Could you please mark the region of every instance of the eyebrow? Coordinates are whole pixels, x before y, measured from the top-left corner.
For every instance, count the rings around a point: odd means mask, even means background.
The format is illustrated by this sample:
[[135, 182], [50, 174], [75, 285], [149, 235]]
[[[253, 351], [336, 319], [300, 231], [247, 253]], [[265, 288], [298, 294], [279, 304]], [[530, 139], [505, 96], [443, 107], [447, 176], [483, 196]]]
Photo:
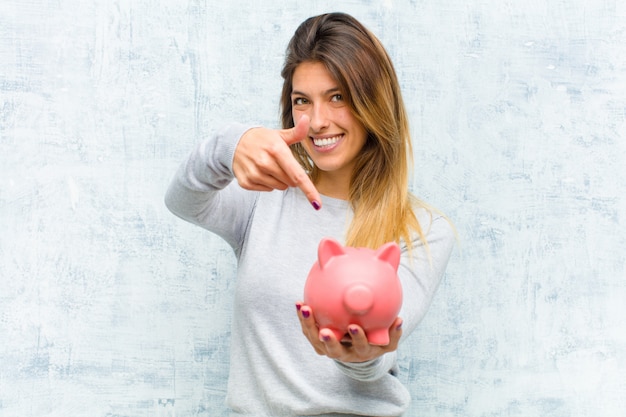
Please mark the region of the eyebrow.
[[[338, 87], [333, 87], [323, 92], [323, 94], [324, 96], [332, 94], [332, 93], [341, 92], [340, 88]], [[308, 96], [306, 93], [296, 90], [293, 90], [291, 94], [292, 95], [297, 95]]]

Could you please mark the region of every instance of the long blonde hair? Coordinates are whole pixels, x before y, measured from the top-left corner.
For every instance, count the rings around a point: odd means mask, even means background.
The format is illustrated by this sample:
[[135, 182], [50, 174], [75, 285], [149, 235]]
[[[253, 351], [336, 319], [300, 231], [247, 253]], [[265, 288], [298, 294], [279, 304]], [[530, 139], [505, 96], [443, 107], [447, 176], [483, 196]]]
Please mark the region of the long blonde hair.
[[[411, 248], [412, 232], [416, 232], [425, 244], [424, 234], [415, 214], [415, 208], [425, 205], [409, 192], [408, 185], [409, 166], [412, 161], [412, 150], [408, 121], [397, 78], [392, 62], [379, 40], [359, 22], [351, 16], [341, 13], [330, 13], [309, 18], [299, 26], [288, 45], [284, 67], [281, 73], [284, 81], [281, 99], [281, 114], [283, 128], [294, 127], [291, 98], [293, 74], [297, 66], [304, 62], [322, 62], [339, 85], [343, 95], [355, 116], [363, 125], [368, 133], [366, 143], [358, 156], [349, 187], [349, 201], [355, 213], [347, 231], [346, 244], [350, 246], [376, 248], [389, 241], [404, 242]], [[300, 144], [292, 145], [293, 153], [315, 182], [319, 172]]]

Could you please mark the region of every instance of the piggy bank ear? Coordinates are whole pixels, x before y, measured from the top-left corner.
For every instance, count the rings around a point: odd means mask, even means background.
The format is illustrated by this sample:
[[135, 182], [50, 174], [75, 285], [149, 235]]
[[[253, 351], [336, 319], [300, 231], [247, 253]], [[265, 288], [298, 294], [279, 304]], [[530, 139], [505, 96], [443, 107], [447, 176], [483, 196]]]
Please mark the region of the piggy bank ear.
[[397, 271], [400, 261], [401, 252], [399, 246], [394, 242], [388, 242], [379, 248], [376, 252], [376, 257], [381, 260], [388, 263]]
[[320, 242], [318, 249], [318, 260], [322, 268], [324, 268], [328, 261], [335, 256], [342, 255], [346, 253], [343, 247], [340, 243], [333, 239], [329, 238], [323, 238]]

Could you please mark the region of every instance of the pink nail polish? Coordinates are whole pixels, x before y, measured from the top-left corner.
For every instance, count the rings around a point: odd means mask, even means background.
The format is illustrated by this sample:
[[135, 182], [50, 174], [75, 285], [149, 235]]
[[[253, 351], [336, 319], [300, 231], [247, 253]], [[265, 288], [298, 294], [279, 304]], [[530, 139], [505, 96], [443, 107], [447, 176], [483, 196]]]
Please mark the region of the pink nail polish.
[[320, 203], [315, 200], [311, 202], [312, 205], [315, 210], [320, 210], [321, 206]]
[[310, 315], [310, 311], [308, 310], [301, 310], [302, 315], [305, 319], [309, 318]]

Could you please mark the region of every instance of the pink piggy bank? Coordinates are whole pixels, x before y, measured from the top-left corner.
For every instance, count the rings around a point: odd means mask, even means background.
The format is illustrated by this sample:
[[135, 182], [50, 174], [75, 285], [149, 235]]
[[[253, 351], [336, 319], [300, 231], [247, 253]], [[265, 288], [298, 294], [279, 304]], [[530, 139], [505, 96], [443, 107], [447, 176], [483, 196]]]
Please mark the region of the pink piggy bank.
[[318, 246], [318, 261], [312, 266], [306, 281], [304, 291], [304, 303], [312, 308], [313, 315], [320, 328], [331, 329], [339, 341], [348, 331], [348, 325], [353, 324], [361, 326], [365, 331], [369, 343], [375, 345], [387, 345], [389, 341], [389, 328], [397, 317], [402, 303], [402, 288], [397, 273], [400, 260], [400, 247], [394, 242], [387, 243], [376, 250], [365, 248], [344, 247], [333, 239], [323, 238]]

